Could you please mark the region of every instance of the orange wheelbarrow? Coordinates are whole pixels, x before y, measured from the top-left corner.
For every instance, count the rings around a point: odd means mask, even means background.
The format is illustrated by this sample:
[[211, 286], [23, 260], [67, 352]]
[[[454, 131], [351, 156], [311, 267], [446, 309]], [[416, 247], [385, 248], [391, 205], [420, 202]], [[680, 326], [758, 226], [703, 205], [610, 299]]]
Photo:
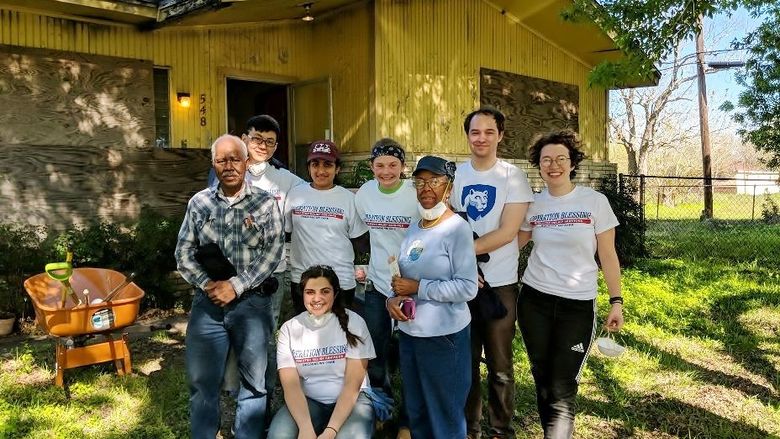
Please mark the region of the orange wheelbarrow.
[[[71, 368], [113, 361], [120, 376], [131, 372], [131, 358], [127, 343], [127, 332], [115, 338], [115, 333], [135, 322], [144, 293], [140, 288], [123, 274], [113, 270], [96, 268], [81, 268], [71, 269], [69, 262], [47, 265], [47, 272], [31, 277], [24, 282], [24, 286], [33, 303], [38, 324], [51, 335], [57, 337], [56, 352], [56, 368], [55, 385], [64, 387], [64, 371]], [[103, 342], [91, 343], [86, 341], [101, 335]]]

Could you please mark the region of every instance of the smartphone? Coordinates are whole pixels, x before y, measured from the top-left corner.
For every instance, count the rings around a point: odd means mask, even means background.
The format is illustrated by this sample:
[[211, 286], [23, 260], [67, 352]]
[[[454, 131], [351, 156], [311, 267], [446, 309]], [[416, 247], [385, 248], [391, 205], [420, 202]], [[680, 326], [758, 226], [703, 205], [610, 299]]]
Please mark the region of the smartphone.
[[416, 310], [416, 305], [415, 301], [410, 299], [411, 300], [406, 300], [401, 303], [401, 311], [407, 318], [412, 320], [415, 318]]

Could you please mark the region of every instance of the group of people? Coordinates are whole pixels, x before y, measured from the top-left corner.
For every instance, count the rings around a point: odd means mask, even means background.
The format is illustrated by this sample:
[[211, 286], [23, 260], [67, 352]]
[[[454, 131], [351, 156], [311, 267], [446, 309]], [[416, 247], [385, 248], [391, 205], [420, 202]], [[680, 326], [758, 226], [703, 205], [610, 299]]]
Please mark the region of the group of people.
[[[327, 139], [310, 144], [307, 160], [310, 182], [301, 181], [272, 158], [281, 132], [278, 123], [267, 115], [252, 117], [242, 138], [224, 134], [211, 147], [215, 183], [190, 199], [175, 250], [180, 274], [196, 289], [186, 336], [186, 365], [190, 396], [191, 436], [214, 439], [220, 426], [220, 393], [231, 350], [238, 372], [237, 408], [233, 429], [236, 438], [371, 438], [376, 420], [388, 417], [388, 404], [398, 413], [399, 439], [514, 438], [512, 423], [514, 404], [513, 342], [516, 321], [522, 334], [534, 377], [539, 414], [545, 438], [569, 438], [573, 432], [578, 382], [597, 328], [596, 305], [598, 258], [611, 299], [605, 326], [615, 332], [623, 325], [619, 264], [614, 243], [617, 220], [604, 194], [572, 182], [584, 154], [577, 135], [570, 131], [553, 132], [536, 140], [529, 150], [529, 161], [538, 169], [547, 189], [534, 195], [523, 171], [497, 157], [498, 144], [503, 139], [505, 116], [493, 107], [482, 107], [466, 116], [463, 127], [472, 153], [470, 159], [459, 165], [436, 156], [420, 157], [409, 179], [404, 178], [405, 149], [393, 139], [381, 139], [372, 146], [370, 162], [374, 177], [354, 193], [334, 183], [342, 163], [337, 146]], [[266, 411], [278, 371], [285, 404], [271, 418]], [[483, 357], [487, 367], [487, 431], [482, 432], [482, 389], [480, 367]], [[289, 293], [296, 315], [282, 324], [274, 338], [283, 297]], [[522, 279], [518, 279], [519, 250], [533, 240], [533, 248]], [[389, 358], [398, 355], [402, 389], [391, 387]], [[355, 251], [371, 250], [367, 273], [354, 268]], [[365, 283], [365, 297], [357, 312], [353, 311], [356, 282]], [[285, 234], [289, 239], [289, 269], [285, 265]]]

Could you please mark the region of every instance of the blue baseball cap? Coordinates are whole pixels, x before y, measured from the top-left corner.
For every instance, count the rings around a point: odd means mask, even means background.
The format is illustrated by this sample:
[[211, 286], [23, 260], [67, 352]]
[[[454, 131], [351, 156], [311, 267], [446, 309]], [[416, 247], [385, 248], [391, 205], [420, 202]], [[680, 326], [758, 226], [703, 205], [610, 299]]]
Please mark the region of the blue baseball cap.
[[435, 174], [447, 176], [450, 180], [454, 180], [456, 169], [455, 163], [439, 157], [429, 155], [423, 157], [419, 160], [415, 169], [412, 175], [417, 175], [420, 171], [425, 170], [429, 171]]

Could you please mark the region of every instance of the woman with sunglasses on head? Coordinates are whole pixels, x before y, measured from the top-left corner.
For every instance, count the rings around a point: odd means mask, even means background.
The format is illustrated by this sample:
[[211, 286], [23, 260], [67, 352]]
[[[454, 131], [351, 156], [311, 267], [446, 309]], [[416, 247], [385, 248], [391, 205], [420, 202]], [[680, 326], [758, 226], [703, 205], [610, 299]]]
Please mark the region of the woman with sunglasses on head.
[[467, 302], [477, 296], [477, 268], [471, 228], [468, 223], [449, 209], [449, 198], [455, 174], [455, 164], [438, 157], [428, 156], [421, 158], [413, 174], [421, 220], [411, 225], [401, 245], [398, 260], [400, 275], [392, 279], [391, 284], [395, 296], [388, 299], [386, 305], [391, 317], [399, 322], [400, 363], [405, 403], [412, 439], [444, 439], [463, 438], [467, 435], [464, 409], [471, 382], [471, 359], [469, 327], [471, 317]]
[[296, 314], [304, 310], [300, 287], [301, 273], [309, 266], [328, 263], [338, 275], [343, 290], [345, 307], [351, 308], [355, 292], [356, 285], [354, 264], [355, 254], [353, 242], [368, 232], [366, 225], [361, 221], [355, 209], [353, 192], [335, 184], [335, 178], [339, 171], [341, 163], [339, 153], [335, 144], [327, 139], [314, 142], [310, 145], [307, 160], [307, 165], [311, 179], [311, 184], [295, 186], [289, 193], [285, 207], [285, 229], [291, 236], [291, 295]]
[[362, 390], [368, 388], [367, 367], [368, 360], [374, 357], [374, 348], [363, 318], [345, 308], [337, 274], [330, 267], [320, 265], [309, 268], [301, 274], [305, 311], [285, 322], [279, 332], [277, 344], [277, 362], [286, 405], [277, 412], [269, 428], [268, 437], [275, 439], [330, 439], [334, 438], [369, 439], [373, 434], [374, 410], [370, 400]]
[[[388, 396], [392, 395], [387, 358], [394, 355], [389, 350], [391, 346], [392, 324], [385, 306], [386, 299], [393, 295], [390, 285], [391, 277], [391, 269], [388, 261], [389, 257], [396, 257], [401, 243], [410, 225], [419, 220], [415, 190], [410, 180], [401, 180], [405, 162], [405, 151], [399, 143], [389, 138], [382, 138], [372, 146], [370, 164], [375, 178], [363, 184], [356, 194], [355, 201], [356, 210], [363, 221], [368, 227], [370, 235], [370, 258], [367, 275], [359, 281], [366, 281], [365, 297], [362, 315], [366, 321], [378, 356], [369, 362], [369, 376], [372, 387], [376, 390], [381, 390]], [[408, 438], [409, 434], [403, 409], [399, 421], [399, 439]]]
[[518, 320], [528, 354], [536, 387], [538, 409], [545, 439], [572, 438], [575, 415], [575, 402], [580, 376], [596, 332], [596, 306], [598, 267], [594, 254], [598, 256], [610, 296], [611, 309], [606, 320], [607, 331], [619, 331], [623, 324], [620, 267], [615, 247], [615, 228], [619, 223], [606, 197], [591, 188], [577, 185], [572, 182], [577, 167], [584, 157], [577, 134], [568, 130], [549, 133], [539, 138], [529, 149], [530, 162], [538, 168], [547, 188], [535, 197], [519, 233], [519, 244], [521, 248], [531, 240], [534, 244], [522, 280], [522, 287], [518, 302]]

